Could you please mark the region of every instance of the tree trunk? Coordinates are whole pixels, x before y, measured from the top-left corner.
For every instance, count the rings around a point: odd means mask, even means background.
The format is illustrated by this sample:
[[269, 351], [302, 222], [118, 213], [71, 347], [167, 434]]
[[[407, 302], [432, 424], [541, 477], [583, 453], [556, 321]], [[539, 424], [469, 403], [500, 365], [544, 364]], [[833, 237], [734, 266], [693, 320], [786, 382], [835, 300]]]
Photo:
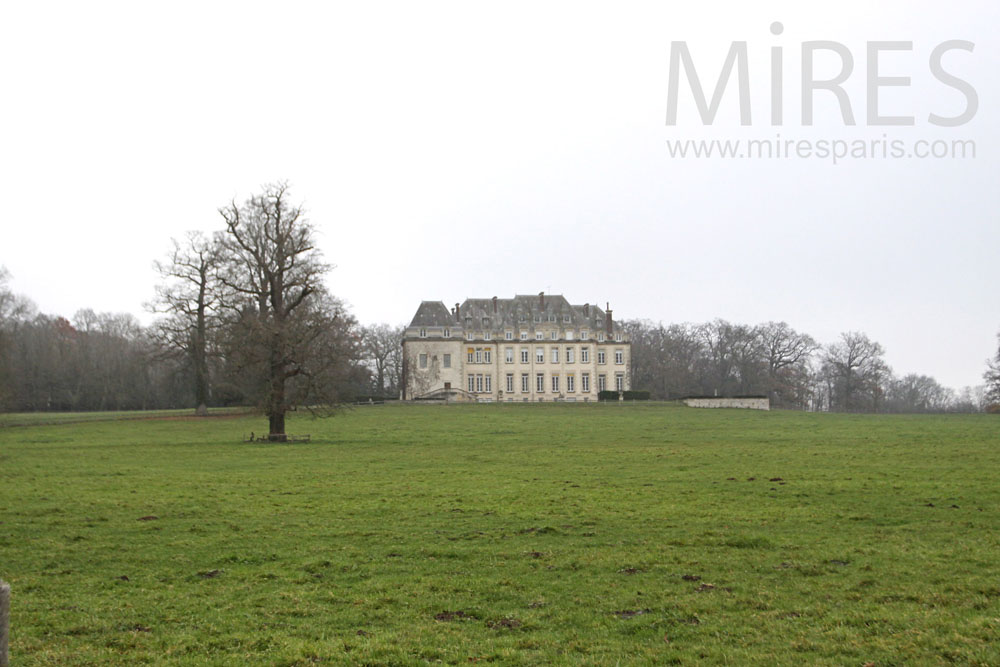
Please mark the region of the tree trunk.
[[287, 442], [287, 436], [285, 433], [285, 416], [283, 412], [275, 414], [271, 414], [269, 417], [269, 441], [274, 442]]
[[193, 346], [193, 356], [195, 380], [195, 393], [196, 415], [201, 416], [207, 415], [207, 403], [209, 399], [209, 377], [207, 359], [207, 334], [205, 297], [206, 281], [203, 274], [199, 292]]

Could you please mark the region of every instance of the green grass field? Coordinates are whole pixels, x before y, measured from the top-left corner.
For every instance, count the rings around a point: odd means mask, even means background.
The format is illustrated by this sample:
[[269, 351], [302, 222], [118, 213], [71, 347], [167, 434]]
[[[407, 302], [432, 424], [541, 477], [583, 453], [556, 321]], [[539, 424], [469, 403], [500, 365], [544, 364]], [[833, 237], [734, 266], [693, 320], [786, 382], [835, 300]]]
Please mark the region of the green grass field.
[[471, 664], [814, 664], [847, 665], [1000, 664], [1000, 419], [994, 416], [864, 416], [692, 409], [667, 405], [376, 406], [353, 409], [328, 420], [292, 419], [289, 432], [313, 434], [309, 445], [242, 444], [242, 435], [266, 428], [262, 417], [177, 418], [0, 427], [0, 577], [13, 584], [12, 659], [13, 665], [123, 663], [289, 664]]

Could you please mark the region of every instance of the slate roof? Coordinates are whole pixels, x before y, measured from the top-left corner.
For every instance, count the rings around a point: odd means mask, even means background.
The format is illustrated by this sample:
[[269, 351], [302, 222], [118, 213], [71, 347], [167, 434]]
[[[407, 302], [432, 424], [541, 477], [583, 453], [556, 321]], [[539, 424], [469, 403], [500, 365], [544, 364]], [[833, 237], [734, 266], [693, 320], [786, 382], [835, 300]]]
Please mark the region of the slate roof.
[[454, 326], [455, 322], [454, 318], [448, 308], [440, 301], [422, 301], [411, 322], [410, 327], [441, 327]]
[[[605, 311], [594, 304], [572, 305], [563, 295], [517, 295], [511, 299], [495, 299], [487, 298], [468, 298], [460, 305], [457, 319], [441, 301], [422, 301], [409, 327], [448, 327], [456, 329], [501, 331], [509, 328], [530, 329], [545, 325], [572, 328], [586, 328], [596, 331], [605, 329]], [[620, 330], [620, 325], [614, 321], [613, 326], [616, 331]]]

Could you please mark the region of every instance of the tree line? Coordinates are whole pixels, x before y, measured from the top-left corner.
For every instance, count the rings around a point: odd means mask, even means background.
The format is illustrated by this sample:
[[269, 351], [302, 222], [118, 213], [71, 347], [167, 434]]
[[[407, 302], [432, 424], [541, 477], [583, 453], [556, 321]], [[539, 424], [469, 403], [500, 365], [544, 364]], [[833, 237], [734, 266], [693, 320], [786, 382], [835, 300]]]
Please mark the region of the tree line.
[[[268, 415], [270, 439], [283, 440], [285, 414], [291, 410], [325, 411], [350, 400], [398, 397], [401, 388], [403, 327], [384, 324], [362, 326], [324, 284], [330, 267], [314, 243], [315, 230], [301, 206], [292, 201], [287, 183], [275, 183], [239, 203], [233, 201], [220, 208], [221, 228], [211, 236], [193, 232], [172, 243], [164, 258], [154, 264], [161, 279], [147, 308], [158, 318], [148, 327], [129, 314], [80, 311], [70, 318], [40, 313], [29, 299], [10, 290], [8, 273], [0, 267], [0, 409], [10, 411], [130, 410], [193, 407], [203, 415], [209, 406], [254, 405]], [[642, 319], [623, 323], [632, 340], [631, 386], [661, 400], [696, 395], [768, 395], [776, 408], [860, 412], [911, 412], [976, 411], [1000, 404], [1000, 345], [984, 375], [985, 385], [956, 392], [925, 375], [896, 375], [886, 363], [882, 346], [862, 333], [848, 332], [827, 346], [783, 323], [735, 324], [720, 320], [702, 324], [657, 324]]]
[[644, 320], [631, 320], [623, 323], [632, 341], [632, 387], [650, 391], [654, 399], [673, 399], [690, 396], [768, 395], [774, 407], [806, 410], [856, 412], [977, 412], [1000, 402], [1000, 345], [984, 376], [985, 385], [954, 391], [926, 375], [913, 374], [897, 375], [884, 360], [884, 347], [861, 332], [845, 332], [835, 341], [826, 345], [780, 321], [754, 325], [736, 324], [719, 319], [709, 323], [665, 325]]

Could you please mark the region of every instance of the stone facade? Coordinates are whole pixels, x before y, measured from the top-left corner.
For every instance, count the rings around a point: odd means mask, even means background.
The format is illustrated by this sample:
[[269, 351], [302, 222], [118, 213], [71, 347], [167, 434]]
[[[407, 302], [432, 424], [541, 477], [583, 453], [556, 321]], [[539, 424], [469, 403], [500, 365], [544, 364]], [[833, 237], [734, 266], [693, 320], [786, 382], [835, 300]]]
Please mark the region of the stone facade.
[[697, 398], [684, 398], [684, 402], [688, 407], [709, 408], [735, 408], [765, 410], [769, 410], [769, 399], [766, 397], [705, 397]]
[[612, 319], [612, 312], [589, 304], [571, 305], [562, 295], [518, 295], [511, 299], [469, 299], [449, 310], [442, 302], [423, 301], [405, 332], [403, 341], [404, 385], [403, 398], [407, 400], [440, 398], [445, 400], [489, 402], [596, 401], [599, 389], [630, 390], [630, 344], [622, 327]]

